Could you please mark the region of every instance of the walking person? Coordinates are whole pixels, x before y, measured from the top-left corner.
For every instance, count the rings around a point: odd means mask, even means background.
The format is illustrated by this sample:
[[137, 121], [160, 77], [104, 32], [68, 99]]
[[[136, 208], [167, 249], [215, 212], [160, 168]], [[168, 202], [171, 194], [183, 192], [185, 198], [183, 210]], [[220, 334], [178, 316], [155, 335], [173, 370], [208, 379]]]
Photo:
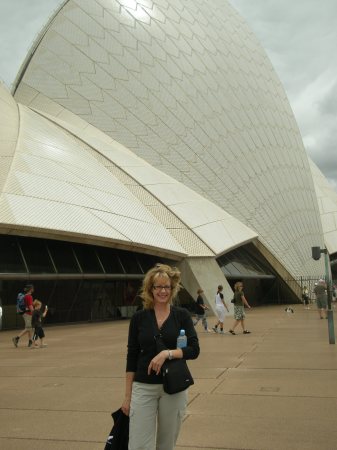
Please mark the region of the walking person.
[[12, 341], [15, 347], [18, 347], [19, 339], [26, 334], [28, 335], [28, 347], [32, 347], [32, 327], [31, 320], [32, 322], [33, 304], [33, 299], [32, 294], [34, 291], [34, 286], [31, 284], [27, 284], [24, 289], [24, 296], [25, 310], [22, 315], [24, 322], [25, 329], [18, 335], [12, 338]]
[[328, 318], [326, 312], [327, 308], [327, 301], [326, 284], [324, 280], [320, 279], [316, 285], [315, 283], [314, 292], [316, 296], [316, 301], [318, 312], [320, 319]]
[[223, 286], [219, 284], [218, 288], [217, 293], [215, 297], [215, 308], [218, 319], [216, 325], [212, 328], [215, 333], [219, 332], [218, 331], [218, 326], [220, 329], [220, 334], [224, 334], [223, 324], [224, 324], [225, 313], [225, 309], [226, 307], [228, 313], [230, 311], [229, 310], [226, 303], [225, 304], [224, 297], [222, 292], [223, 290]]
[[302, 293], [302, 297], [304, 305], [304, 309], [310, 309], [309, 302], [309, 291], [307, 287], [305, 286], [304, 285]]
[[[48, 310], [48, 308], [46, 304], [43, 314], [41, 311], [42, 304], [39, 300], [35, 299], [33, 303], [34, 310], [32, 316], [32, 327], [34, 327], [34, 331], [33, 340], [34, 344], [31, 348], [39, 348], [48, 347], [46, 346], [48, 345], [44, 344], [43, 339], [45, 338], [45, 334], [42, 325], [42, 318], [45, 318], [47, 314]], [[40, 339], [40, 344], [37, 343], [38, 339]]]
[[246, 330], [244, 321], [245, 315], [244, 306], [250, 309], [251, 308], [246, 299], [244, 295], [242, 282], [236, 282], [234, 286], [234, 320], [233, 327], [229, 331], [232, 335], [236, 334], [234, 330], [240, 324], [242, 328], [244, 334], [250, 334], [250, 331]]
[[202, 325], [204, 329], [207, 332], [212, 331], [208, 329], [208, 327], [206, 315], [206, 310], [209, 310], [208, 306], [204, 304], [204, 299], [203, 301], [202, 293], [204, 292], [200, 287], [197, 291], [196, 307], [195, 311], [196, 313], [196, 317], [194, 321], [193, 320], [193, 324], [195, 327], [200, 320], [202, 321]]
[[[191, 317], [186, 309], [173, 306], [172, 302], [180, 288], [180, 272], [175, 268], [162, 264], [158, 264], [148, 271], [144, 278], [140, 295], [143, 300], [144, 309], [136, 312], [131, 319], [129, 329], [126, 371], [126, 384], [125, 397], [121, 408], [124, 413], [130, 416], [129, 441], [129, 450], [173, 450], [178, 436], [187, 405], [187, 390], [170, 395], [164, 391], [161, 368], [166, 359], [194, 359], [198, 357], [200, 349], [196, 332]], [[163, 342], [167, 348], [158, 352], [154, 332], [155, 323], [158, 328]], [[184, 330], [187, 337], [187, 345], [182, 348], [177, 348], [177, 340], [180, 330]]]

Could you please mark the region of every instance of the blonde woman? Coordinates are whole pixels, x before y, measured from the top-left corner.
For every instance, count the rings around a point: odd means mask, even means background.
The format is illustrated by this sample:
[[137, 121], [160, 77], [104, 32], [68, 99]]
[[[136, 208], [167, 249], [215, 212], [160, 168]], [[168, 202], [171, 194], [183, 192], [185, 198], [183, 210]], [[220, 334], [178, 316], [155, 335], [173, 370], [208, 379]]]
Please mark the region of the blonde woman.
[[[162, 264], [158, 264], [148, 271], [144, 278], [141, 293], [144, 309], [135, 313], [130, 322], [129, 330], [126, 375], [126, 389], [122, 409], [125, 414], [130, 416], [129, 443], [129, 450], [173, 450], [176, 442], [187, 405], [187, 392], [185, 391], [170, 395], [163, 391], [161, 368], [166, 359], [183, 358], [187, 360], [197, 358], [200, 350], [197, 335], [191, 318], [187, 310], [172, 305], [173, 300], [180, 288], [180, 272], [175, 268]], [[167, 348], [158, 353], [154, 336], [154, 329], [155, 323]], [[181, 329], [184, 329], [187, 337], [187, 347], [176, 349], [177, 338]]]
[[232, 335], [236, 334], [234, 330], [240, 324], [242, 328], [244, 334], [250, 334], [250, 331], [246, 330], [244, 321], [245, 315], [244, 306], [250, 309], [251, 308], [246, 299], [244, 295], [242, 282], [237, 282], [234, 286], [234, 322], [233, 327], [229, 331]]

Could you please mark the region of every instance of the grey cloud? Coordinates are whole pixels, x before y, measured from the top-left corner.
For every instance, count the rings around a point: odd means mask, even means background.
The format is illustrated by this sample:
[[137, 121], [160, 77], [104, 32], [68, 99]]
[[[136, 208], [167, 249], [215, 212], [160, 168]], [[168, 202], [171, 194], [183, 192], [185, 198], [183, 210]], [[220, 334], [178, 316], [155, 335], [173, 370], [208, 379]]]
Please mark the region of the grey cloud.
[[306, 142], [306, 148], [308, 153], [327, 178], [331, 179], [337, 192], [337, 163], [335, 137], [337, 131], [334, 119], [337, 115], [337, 88], [336, 83], [328, 92], [322, 88], [322, 79], [337, 80], [337, 64], [336, 53], [337, 31], [336, 23], [337, 11], [337, 2], [333, 0], [326, 0], [322, 3], [315, 0], [285, 0], [281, 2], [277, 0], [230, 0], [230, 2], [246, 20], [266, 51], [287, 93], [290, 103], [297, 112], [296, 118]]
[[21, 65], [30, 48], [38, 34], [54, 11], [62, 2], [62, 0], [6, 0], [0, 1], [0, 36], [1, 48], [0, 71], [0, 76], [7, 85], [9, 87], [14, 80]]
[[317, 103], [317, 107], [319, 111], [322, 115], [329, 115], [335, 117], [337, 120], [337, 81], [336, 81], [330, 90], [329, 90], [321, 101]]
[[[315, 163], [325, 175], [328, 178], [334, 180], [336, 187], [337, 185], [337, 162], [336, 141], [335, 137], [337, 134], [337, 123], [333, 124], [335, 125], [331, 125], [325, 134], [321, 139], [318, 145], [313, 147], [308, 145], [307, 150], [309, 155]], [[324, 127], [324, 123], [322, 121], [322, 127]]]
[[230, 0], [231, 4], [240, 12], [257, 36], [268, 54], [289, 95], [294, 94], [305, 85], [319, 76], [323, 70], [330, 66], [335, 59], [335, 50], [337, 39], [336, 21], [337, 13], [337, 2], [333, 0], [324, 0], [324, 7], [316, 0], [301, 0], [295, 1], [285, 0], [281, 2], [277, 0], [255, 0], [251, 2], [244, 0]]

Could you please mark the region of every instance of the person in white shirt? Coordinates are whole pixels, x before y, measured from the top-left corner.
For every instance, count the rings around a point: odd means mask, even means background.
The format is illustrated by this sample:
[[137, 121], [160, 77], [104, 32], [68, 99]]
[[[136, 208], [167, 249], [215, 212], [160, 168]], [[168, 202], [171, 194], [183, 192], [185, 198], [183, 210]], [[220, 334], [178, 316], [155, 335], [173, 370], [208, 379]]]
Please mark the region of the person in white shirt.
[[220, 329], [220, 334], [224, 334], [223, 326], [225, 315], [225, 309], [226, 307], [228, 313], [230, 311], [229, 310], [224, 300], [224, 297], [222, 293], [223, 289], [223, 285], [219, 285], [218, 288], [217, 293], [215, 297], [215, 309], [218, 319], [218, 321], [214, 327], [212, 328], [215, 333], [218, 333], [218, 326]]
[[304, 305], [304, 309], [310, 309], [309, 302], [309, 291], [307, 287], [305, 285], [302, 292], [302, 298]]

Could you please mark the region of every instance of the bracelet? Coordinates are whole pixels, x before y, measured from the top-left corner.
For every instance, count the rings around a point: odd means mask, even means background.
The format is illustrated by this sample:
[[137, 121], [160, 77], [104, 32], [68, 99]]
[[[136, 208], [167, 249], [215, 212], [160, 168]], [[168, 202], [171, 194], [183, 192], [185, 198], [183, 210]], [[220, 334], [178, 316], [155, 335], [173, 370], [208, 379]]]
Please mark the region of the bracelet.
[[168, 359], [171, 360], [173, 359], [172, 351], [170, 350], [168, 350]]

